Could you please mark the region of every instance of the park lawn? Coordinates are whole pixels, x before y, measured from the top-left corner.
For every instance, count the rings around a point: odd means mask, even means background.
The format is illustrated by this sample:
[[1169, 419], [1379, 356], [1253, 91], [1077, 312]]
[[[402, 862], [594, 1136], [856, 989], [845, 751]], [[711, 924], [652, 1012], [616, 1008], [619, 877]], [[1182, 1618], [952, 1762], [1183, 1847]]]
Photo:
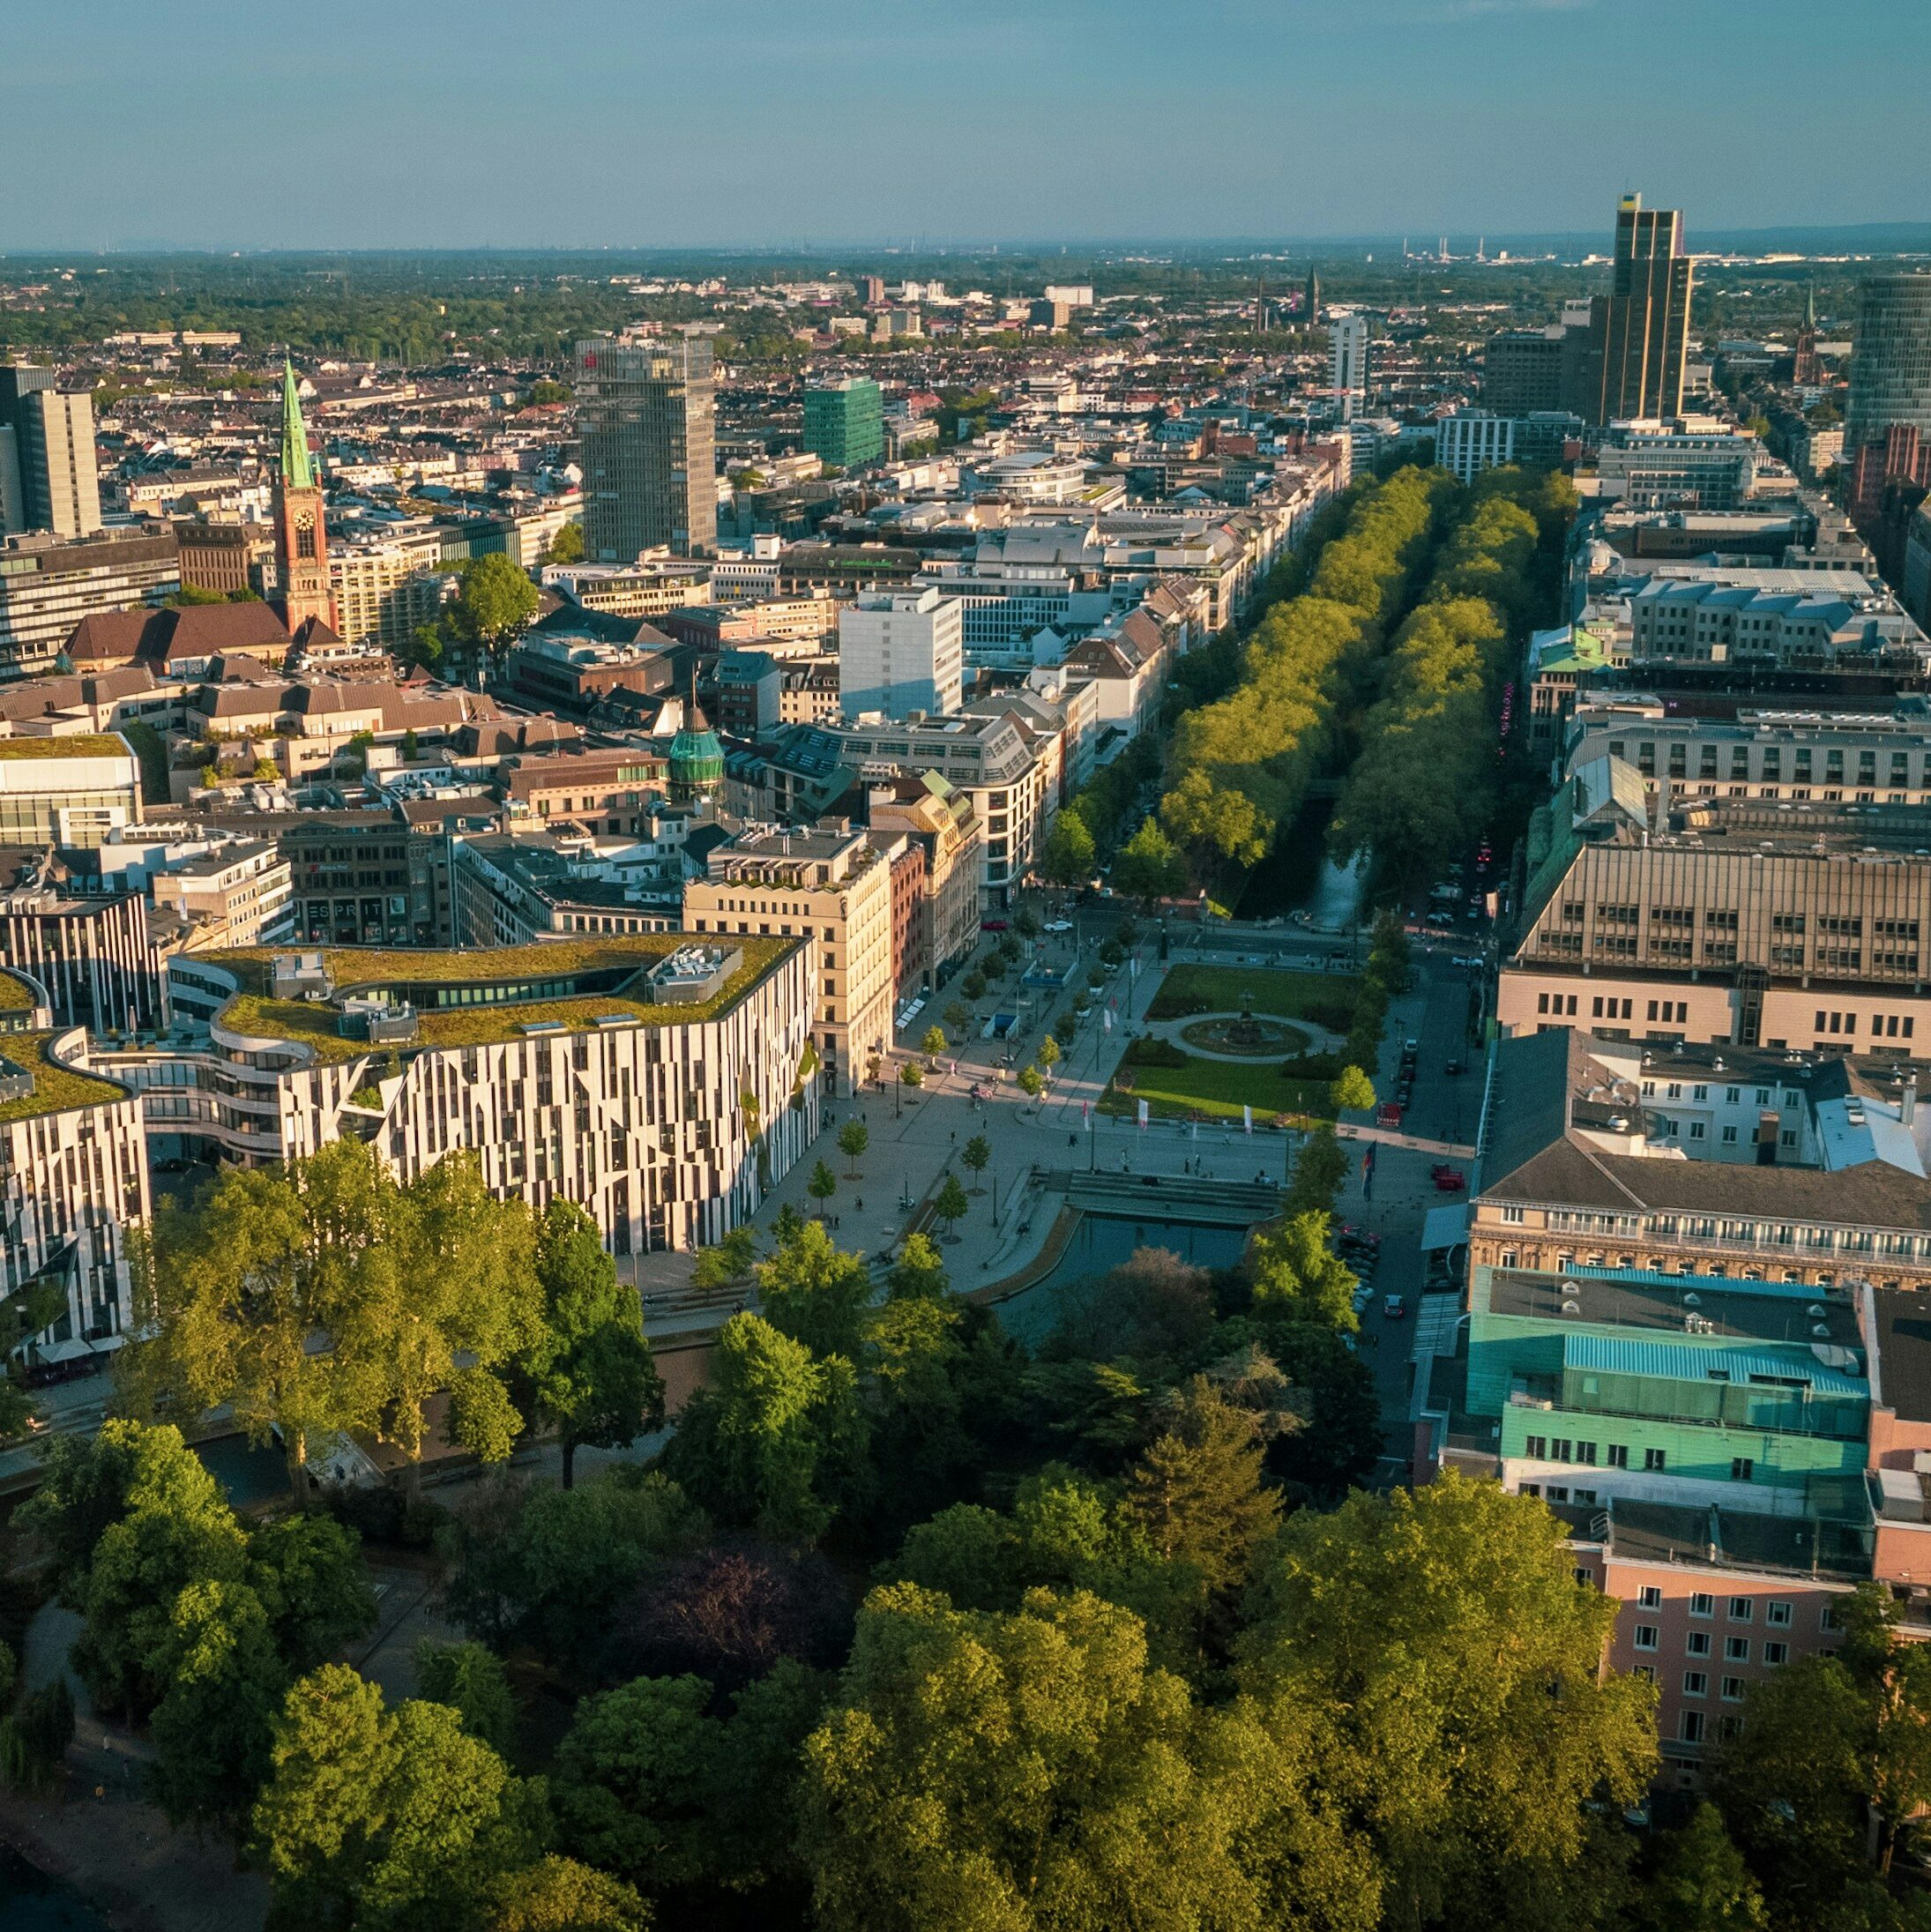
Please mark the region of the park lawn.
[[1149, 1018], [1155, 1020], [1216, 1012], [1240, 1012], [1250, 997], [1252, 1011], [1286, 1018], [1308, 1019], [1341, 1033], [1348, 1030], [1360, 982], [1353, 974], [1186, 964], [1172, 966], [1149, 1008]]
[[1326, 1083], [1285, 1078], [1275, 1062], [1239, 1063], [1189, 1056], [1185, 1067], [1143, 1066], [1129, 1069], [1135, 1085], [1126, 1093], [1111, 1084], [1099, 1103], [1102, 1112], [1132, 1115], [1139, 1100], [1145, 1099], [1154, 1117], [1183, 1117], [1196, 1112], [1210, 1116], [1241, 1116], [1244, 1106], [1251, 1105], [1259, 1122], [1284, 1113], [1308, 1120], [1333, 1120]]

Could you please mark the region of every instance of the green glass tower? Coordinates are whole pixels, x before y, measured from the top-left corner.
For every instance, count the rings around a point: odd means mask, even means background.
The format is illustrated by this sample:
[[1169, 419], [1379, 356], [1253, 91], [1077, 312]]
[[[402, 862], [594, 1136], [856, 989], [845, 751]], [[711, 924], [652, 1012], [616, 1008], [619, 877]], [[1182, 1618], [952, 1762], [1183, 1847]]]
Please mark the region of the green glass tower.
[[833, 385], [805, 391], [803, 447], [830, 466], [844, 469], [877, 460], [883, 453], [882, 394], [877, 384], [866, 379], [851, 379]]

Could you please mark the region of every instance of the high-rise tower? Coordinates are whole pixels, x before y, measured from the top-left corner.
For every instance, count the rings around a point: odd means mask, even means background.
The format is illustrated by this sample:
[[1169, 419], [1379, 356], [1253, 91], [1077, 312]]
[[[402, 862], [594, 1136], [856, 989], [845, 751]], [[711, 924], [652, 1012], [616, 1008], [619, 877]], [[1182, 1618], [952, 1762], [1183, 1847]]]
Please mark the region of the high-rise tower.
[[60, 388], [51, 369], [18, 364], [0, 365], [0, 531], [44, 530], [69, 538], [90, 535], [101, 526], [91, 390]]
[[1681, 214], [1676, 211], [1643, 209], [1639, 194], [1628, 194], [1618, 204], [1611, 293], [1592, 302], [1592, 332], [1601, 361], [1595, 420], [1603, 423], [1622, 420], [1672, 418], [1681, 414], [1694, 264], [1683, 250]]
[[716, 545], [715, 414], [712, 342], [707, 333], [688, 331], [640, 339], [594, 338], [578, 343], [575, 361], [581, 461], [584, 475], [585, 553], [589, 562], [630, 564], [645, 549], [667, 546], [676, 555], [704, 556]]
[[1302, 314], [1303, 325], [1311, 325], [1320, 319], [1322, 304], [1320, 278], [1311, 262], [1305, 287]]
[[276, 548], [280, 591], [277, 604], [291, 634], [312, 616], [334, 630], [337, 625], [328, 561], [324, 496], [311, 457], [292, 364], [285, 358], [280, 468], [274, 496]]

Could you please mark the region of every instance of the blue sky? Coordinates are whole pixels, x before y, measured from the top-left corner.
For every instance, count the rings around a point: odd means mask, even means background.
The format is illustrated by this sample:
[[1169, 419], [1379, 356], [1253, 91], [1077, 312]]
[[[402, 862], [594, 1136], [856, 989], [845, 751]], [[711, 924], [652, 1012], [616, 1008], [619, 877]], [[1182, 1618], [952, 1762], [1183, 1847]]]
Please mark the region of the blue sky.
[[1931, 145], [1922, 137], [1931, 9], [1912, 0], [7, 0], [0, 11], [0, 248], [647, 246], [1456, 234], [1603, 230], [1624, 186], [1685, 210], [1690, 234], [1735, 227], [1931, 219]]

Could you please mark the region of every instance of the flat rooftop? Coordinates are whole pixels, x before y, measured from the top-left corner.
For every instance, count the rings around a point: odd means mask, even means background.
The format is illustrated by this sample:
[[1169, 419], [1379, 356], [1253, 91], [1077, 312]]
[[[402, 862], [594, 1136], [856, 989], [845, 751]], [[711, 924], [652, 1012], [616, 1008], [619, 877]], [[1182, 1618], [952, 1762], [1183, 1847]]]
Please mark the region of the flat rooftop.
[[[1704, 1334], [1724, 1340], [1860, 1348], [1862, 1342], [1853, 1306], [1847, 1299], [1809, 1286], [1789, 1294], [1765, 1292], [1768, 1284], [1749, 1284], [1733, 1278], [1584, 1268], [1554, 1274], [1496, 1268], [1490, 1274], [1489, 1304], [1492, 1313], [1576, 1325], [1613, 1326], [1680, 1337], [1687, 1333], [1686, 1318], [1694, 1316], [1710, 1324]], [[1830, 1332], [1823, 1338], [1812, 1332], [1820, 1325]]]
[[134, 755], [121, 737], [109, 734], [86, 733], [61, 735], [0, 735], [0, 761], [46, 760], [70, 757], [115, 757], [132, 762]]
[[1578, 1541], [1606, 1543], [1613, 1555], [1624, 1560], [1811, 1575], [1819, 1570], [1851, 1577], [1869, 1574], [1869, 1510], [1860, 1474], [1815, 1478], [1808, 1487], [1803, 1515], [1778, 1516], [1715, 1506], [1680, 1505], [1616, 1497], [1599, 1509], [1559, 1508]]

